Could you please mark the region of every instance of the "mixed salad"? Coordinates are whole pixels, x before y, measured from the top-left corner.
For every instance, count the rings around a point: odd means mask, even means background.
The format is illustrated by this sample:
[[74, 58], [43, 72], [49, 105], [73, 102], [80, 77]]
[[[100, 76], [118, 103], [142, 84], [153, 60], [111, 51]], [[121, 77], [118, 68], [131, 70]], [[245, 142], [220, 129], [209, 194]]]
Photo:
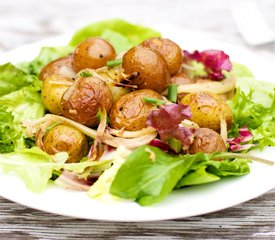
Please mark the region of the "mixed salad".
[[67, 46], [42, 48], [40, 53], [33, 61], [16, 64], [8, 63], [0, 66], [0, 168], [2, 173], [16, 173], [31, 191], [39, 192], [44, 190], [50, 182], [69, 189], [87, 191], [89, 196], [93, 198], [130, 199], [142, 205], [149, 205], [159, 202], [174, 190], [200, 184], [212, 183], [228, 176], [240, 176], [250, 173], [249, 161], [258, 161], [270, 164], [273, 163], [250, 155], [247, 151], [257, 148], [261, 150], [268, 146], [275, 146], [275, 90], [273, 84], [256, 81], [250, 70], [243, 65], [232, 62], [227, 54], [220, 50], [189, 51], [181, 47], [171, 39], [162, 38], [160, 33], [145, 27], [131, 24], [119, 19], [113, 19], [92, 24], [78, 31], [72, 38]]

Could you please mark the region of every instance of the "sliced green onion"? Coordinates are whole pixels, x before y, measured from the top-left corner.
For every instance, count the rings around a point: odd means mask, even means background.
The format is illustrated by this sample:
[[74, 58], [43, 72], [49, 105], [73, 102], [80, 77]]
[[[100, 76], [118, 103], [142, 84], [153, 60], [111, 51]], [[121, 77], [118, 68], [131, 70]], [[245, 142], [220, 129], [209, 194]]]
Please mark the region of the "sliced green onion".
[[168, 141], [168, 145], [177, 153], [179, 153], [181, 151], [182, 147], [182, 142], [174, 138], [170, 138]]
[[144, 97], [143, 100], [147, 103], [149, 103], [157, 105], [157, 106], [165, 104], [165, 101], [158, 99], [148, 97]]
[[168, 87], [168, 100], [170, 100], [170, 101], [175, 103], [177, 100], [177, 84], [170, 84]]
[[80, 74], [81, 77], [92, 77], [92, 73], [84, 71], [83, 70]]
[[110, 67], [114, 67], [119, 65], [122, 64], [122, 59], [114, 59], [116, 60], [107, 61], [107, 66]]

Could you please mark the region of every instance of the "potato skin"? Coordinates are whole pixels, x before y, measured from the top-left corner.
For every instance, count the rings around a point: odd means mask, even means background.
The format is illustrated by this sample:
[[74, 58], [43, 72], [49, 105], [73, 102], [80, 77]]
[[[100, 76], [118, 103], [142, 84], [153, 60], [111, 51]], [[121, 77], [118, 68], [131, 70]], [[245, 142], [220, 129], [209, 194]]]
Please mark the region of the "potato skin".
[[52, 75], [57, 75], [55, 74], [61, 75], [65, 76], [63, 77], [73, 78], [77, 75], [76, 74], [73, 69], [72, 62], [72, 55], [60, 58], [59, 58], [47, 64], [41, 71], [39, 75], [39, 79], [44, 81], [46, 79]]
[[106, 109], [107, 114], [110, 110], [112, 105], [112, 96], [108, 88], [105, 83], [101, 80], [93, 77], [88, 77], [86, 78], [82, 77], [77, 79], [73, 85], [63, 94], [61, 101], [62, 111], [62, 115], [68, 118], [90, 127], [95, 127], [99, 122], [96, 116], [101, 107]]
[[170, 77], [167, 64], [165, 60], [161, 54], [148, 48], [141, 46], [137, 46], [132, 48], [123, 56], [123, 60], [122, 65], [125, 70], [125, 74], [130, 74], [136, 71], [139, 75], [132, 80], [132, 84], [137, 85], [139, 89], [150, 89], [160, 93], [167, 88]]
[[66, 125], [60, 124], [56, 126], [55, 126], [51, 129], [49, 131], [44, 137], [43, 141], [44, 145], [44, 148], [47, 153], [52, 155], [57, 153], [60, 152], [66, 152], [70, 155], [66, 162], [70, 163], [77, 162], [78, 162], [84, 157], [88, 154], [88, 141], [85, 135], [76, 129]]
[[151, 38], [146, 40], [141, 43], [142, 46], [147, 47], [158, 52], [163, 56], [166, 61], [168, 65], [168, 69], [170, 74], [173, 75], [177, 73], [178, 72], [183, 61], [183, 57], [181, 48], [174, 42], [169, 39], [168, 39], [157, 37], [153, 38]]
[[197, 134], [194, 140], [194, 141], [189, 149], [189, 154], [194, 154], [200, 152], [207, 153], [222, 152], [226, 151], [226, 146], [223, 140], [219, 134], [213, 130], [208, 128], [199, 128], [197, 132]]
[[223, 117], [226, 121], [228, 129], [232, 125], [233, 121], [233, 116], [231, 108], [227, 104], [227, 103], [218, 96], [214, 94], [206, 92], [199, 92], [193, 93], [188, 94], [181, 99], [181, 103], [185, 104], [190, 106], [192, 112], [192, 116], [191, 121], [195, 122], [202, 128], [209, 128], [219, 132], [220, 129], [220, 117]]
[[152, 90], [148, 89], [144, 89], [142, 90], [137, 90], [122, 96], [114, 105], [110, 113], [110, 123], [113, 128], [120, 129], [124, 129], [130, 131], [134, 131], [139, 130], [147, 126], [146, 123], [146, 119], [149, 113], [155, 106], [152, 104], [144, 102], [143, 98], [148, 97], [158, 99], [162, 99], [160, 95], [156, 92]]
[[179, 73], [175, 74], [172, 78], [171, 76], [170, 83], [172, 84], [183, 85], [192, 84], [196, 83], [196, 80], [190, 78], [184, 73]]
[[107, 61], [115, 59], [116, 57], [115, 49], [113, 47], [110, 43], [103, 39], [98, 37], [93, 37], [87, 39], [83, 41], [76, 47], [74, 52], [73, 55], [73, 67], [76, 72], [78, 72], [83, 69], [88, 68], [96, 69], [102, 67], [106, 65]]
[[[73, 80], [69, 78], [59, 75], [51, 75], [50, 77], [46, 78], [43, 82], [41, 93], [42, 99], [42, 101], [47, 110], [52, 113], [58, 115], [60, 115], [62, 111], [61, 104], [61, 99], [65, 91], [69, 88], [68, 84], [73, 84]], [[60, 83], [60, 84], [52, 83], [51, 84], [52, 81]], [[63, 83], [65, 84], [63, 86], [62, 83]]]

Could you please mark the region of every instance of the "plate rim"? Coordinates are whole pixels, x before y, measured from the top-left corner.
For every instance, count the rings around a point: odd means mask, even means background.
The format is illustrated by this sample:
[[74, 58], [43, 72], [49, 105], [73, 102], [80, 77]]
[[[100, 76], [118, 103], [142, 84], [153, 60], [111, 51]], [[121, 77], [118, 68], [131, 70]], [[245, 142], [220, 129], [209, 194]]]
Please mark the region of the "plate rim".
[[[32, 204], [27, 204], [17, 200], [15, 198], [8, 196], [3, 196], [0, 185], [0, 196], [11, 201], [27, 207], [46, 212], [65, 216], [81, 218], [82, 219], [100, 220], [107, 221], [133, 222], [142, 222], [151, 221], [166, 220], [184, 218], [195, 216], [202, 215], [222, 210], [239, 204], [250, 200], [256, 198], [274, 188], [275, 186], [275, 182], [274, 185], [268, 189], [252, 197], [245, 200], [240, 200], [239, 202], [235, 202], [233, 205], [221, 207], [216, 209], [199, 213], [195, 213], [187, 216], [182, 216], [178, 215], [172, 216], [173, 214], [168, 216], [166, 215], [162, 217], [158, 216], [145, 217], [144, 219], [140, 218], [134, 219], [136, 218], [119, 218], [113, 217], [109, 218], [103, 217], [102, 218], [98, 217], [94, 218], [93, 216], [87, 218], [80, 215], [71, 214], [58, 211], [50, 211], [43, 208], [36, 207]], [[26, 51], [26, 49], [32, 49], [32, 51], [36, 51], [39, 47], [39, 50], [42, 46], [49, 45], [48, 43], [60, 42], [64, 42], [71, 38], [67, 35], [63, 35], [57, 37], [49, 38], [36, 42], [25, 45], [12, 50], [5, 53], [0, 53], [0, 63], [4, 63], [5, 59], [12, 59], [14, 55], [15, 55], [19, 52]], [[238, 46], [228, 43], [221, 43], [231, 48], [240, 49], [245, 52], [249, 52], [261, 61], [266, 62], [264, 63], [272, 65], [272, 62], [248, 50]], [[211, 38], [208, 38], [208, 41], [221, 42]], [[175, 32], [175, 28], [174, 26], [169, 29]], [[167, 36], [167, 32], [162, 35]], [[2, 173], [0, 179], [4, 176]], [[152, 208], [159, 208], [157, 206]], [[37, 56], [37, 51], [36, 54], [32, 54]], [[7, 177], [12, 177], [11, 175]]]

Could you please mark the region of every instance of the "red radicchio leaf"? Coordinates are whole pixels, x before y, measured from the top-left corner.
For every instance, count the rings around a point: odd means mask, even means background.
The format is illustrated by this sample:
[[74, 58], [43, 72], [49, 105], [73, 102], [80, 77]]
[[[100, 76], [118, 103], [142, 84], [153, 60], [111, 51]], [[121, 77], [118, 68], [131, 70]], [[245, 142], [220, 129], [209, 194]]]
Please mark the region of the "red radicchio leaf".
[[248, 144], [249, 141], [253, 140], [253, 136], [247, 127], [243, 127], [238, 130], [240, 136], [235, 138], [231, 138], [227, 140], [227, 141], [229, 145], [229, 149], [233, 152], [245, 150], [247, 150], [253, 146], [255, 145], [253, 144]]
[[148, 144], [151, 146], [157, 147], [165, 152], [168, 152], [170, 150], [170, 146], [166, 143], [158, 139], [154, 139]]
[[230, 71], [232, 68], [232, 63], [231, 63], [228, 55], [222, 51], [218, 50], [207, 50], [199, 52], [200, 51], [195, 51], [191, 53], [185, 50], [183, 52], [186, 61], [187, 60], [194, 60], [201, 63], [205, 66], [205, 69], [208, 74], [207, 78], [209, 78], [213, 80], [220, 80], [224, 78], [224, 76], [222, 72], [222, 70]]
[[147, 125], [157, 129], [161, 139], [164, 142], [171, 138], [175, 138], [182, 142], [183, 148], [187, 149], [192, 143], [197, 129], [184, 127], [179, 125], [184, 119], [188, 119], [192, 117], [192, 114], [189, 106], [181, 104], [170, 104], [158, 109], [151, 111], [147, 118]]

